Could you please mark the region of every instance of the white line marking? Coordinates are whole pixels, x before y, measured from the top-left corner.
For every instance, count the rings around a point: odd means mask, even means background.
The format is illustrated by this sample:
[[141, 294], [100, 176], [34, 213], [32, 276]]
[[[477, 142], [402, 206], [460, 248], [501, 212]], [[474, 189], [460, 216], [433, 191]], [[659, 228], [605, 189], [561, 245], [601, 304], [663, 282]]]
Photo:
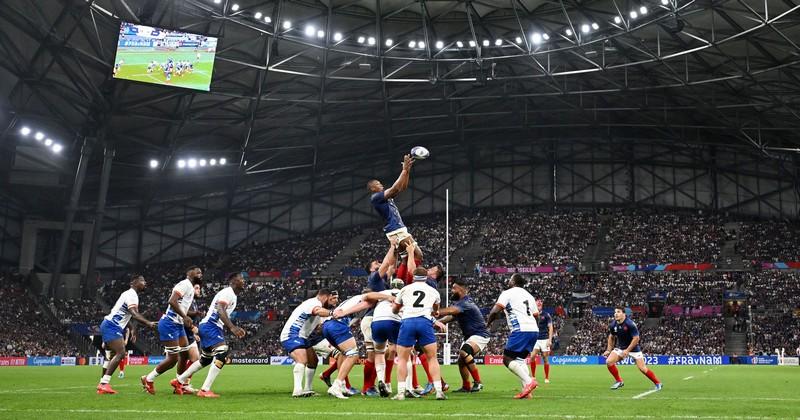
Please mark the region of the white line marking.
[[685, 380], [689, 380], [695, 377], [693, 376], [688, 376], [682, 379]]
[[647, 391], [632, 397], [634, 399], [639, 399], [656, 392], [658, 392], [658, 390], [654, 389]]
[[[204, 414], [227, 415], [263, 415], [322, 416], [353, 416], [368, 415], [382, 417], [397, 417], [397, 412], [347, 412], [337, 411], [333, 412], [315, 411], [216, 411], [160, 410], [112, 409], [12, 409], [0, 408], [0, 412], [19, 412], [78, 413], [89, 414], [93, 413], [146, 414]], [[770, 419], [770, 417], [747, 416], [743, 417], [678, 415], [670, 416], [626, 415], [576, 415], [554, 414], [537, 414], [537, 417], [560, 418], [602, 418], [615, 419], [619, 418], [642, 419], [668, 418], [677, 419], [727, 419], [731, 418], [744, 419]], [[414, 412], [413, 417], [479, 417], [502, 418], [531, 418], [531, 414], [509, 414], [499, 413], [495, 414], [479, 413], [436, 413]]]

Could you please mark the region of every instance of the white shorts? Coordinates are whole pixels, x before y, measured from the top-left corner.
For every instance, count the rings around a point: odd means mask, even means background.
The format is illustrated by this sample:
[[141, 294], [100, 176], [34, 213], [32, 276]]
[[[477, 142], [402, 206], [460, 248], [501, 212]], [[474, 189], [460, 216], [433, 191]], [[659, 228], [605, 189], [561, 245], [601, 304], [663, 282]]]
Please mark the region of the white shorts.
[[314, 351], [320, 358], [325, 359], [329, 356], [334, 349], [331, 345], [327, 339], [323, 339], [323, 340], [316, 344], [313, 348]]
[[364, 338], [365, 343], [370, 342], [368, 343], [373, 343], [372, 330], [371, 325], [373, 321], [373, 316], [366, 316], [362, 318], [360, 325], [360, 329]]
[[[642, 352], [630, 352], [628, 355], [634, 359], [637, 360], [645, 358]], [[611, 351], [616, 354], [621, 358], [623, 355], [623, 350], [618, 348], [615, 348]]]
[[398, 244], [411, 236], [406, 227], [403, 227], [387, 233], [386, 234], [387, 239], [391, 240], [393, 237], [396, 238]]
[[542, 352], [550, 352], [550, 348], [548, 344], [548, 340], [547, 339], [543, 339], [541, 340], [537, 340], [534, 347], [534, 351], [538, 349]]
[[478, 353], [482, 352], [488, 344], [491, 338], [474, 335], [467, 338], [466, 342], [474, 344], [478, 347]]

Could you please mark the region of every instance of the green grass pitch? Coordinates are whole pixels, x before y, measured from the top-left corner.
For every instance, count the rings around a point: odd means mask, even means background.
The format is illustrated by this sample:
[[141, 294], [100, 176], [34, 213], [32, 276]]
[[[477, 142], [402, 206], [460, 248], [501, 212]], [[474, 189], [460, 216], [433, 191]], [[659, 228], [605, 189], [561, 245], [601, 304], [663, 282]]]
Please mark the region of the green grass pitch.
[[[116, 78], [148, 83], [160, 84], [168, 86], [180, 87], [208, 91], [212, 75], [214, 54], [204, 51], [200, 51], [200, 61], [196, 62], [196, 54], [194, 50], [160, 51], [149, 48], [120, 48], [117, 52], [115, 64], [124, 59], [124, 63], [115, 76]], [[181, 77], [173, 74], [169, 83], [166, 80], [163, 71], [155, 69], [150, 73], [147, 72], [147, 66], [153, 60], [160, 64], [165, 63], [169, 57], [176, 61], [187, 60], [194, 64], [194, 69], [192, 73], [184, 73]]]
[[[153, 367], [129, 366], [124, 379], [112, 378], [112, 385], [119, 393], [115, 395], [96, 395], [95, 389], [99, 376], [99, 367], [0, 367], [0, 418], [9, 419], [89, 418], [106, 419], [203, 418], [306, 418], [310, 420], [328, 418], [403, 418], [522, 418], [798, 418], [800, 411], [800, 367], [733, 366], [654, 366], [654, 370], [665, 385], [663, 390], [637, 399], [632, 398], [651, 389], [651, 383], [632, 366], [619, 367], [627, 385], [619, 391], [608, 390], [612, 380], [604, 366], [552, 366], [551, 384], [541, 384], [531, 400], [512, 400], [512, 395], [518, 391], [516, 379], [503, 366], [480, 366], [481, 374], [486, 390], [473, 394], [448, 393], [449, 401], [436, 401], [431, 397], [421, 400], [395, 401], [357, 396], [343, 401], [327, 396], [325, 384], [316, 378], [314, 388], [321, 396], [307, 399], [291, 399], [291, 366], [259, 366], [229, 365], [222, 371], [213, 388], [222, 397], [215, 400], [173, 395], [168, 383], [175, 373], [167, 373], [156, 380], [156, 396], [142, 393], [139, 378]], [[446, 377], [456, 389], [461, 385], [454, 365], [443, 368]], [[357, 365], [351, 377], [354, 386], [361, 383], [361, 367]], [[198, 388], [205, 377], [207, 369], [194, 376], [193, 385]]]

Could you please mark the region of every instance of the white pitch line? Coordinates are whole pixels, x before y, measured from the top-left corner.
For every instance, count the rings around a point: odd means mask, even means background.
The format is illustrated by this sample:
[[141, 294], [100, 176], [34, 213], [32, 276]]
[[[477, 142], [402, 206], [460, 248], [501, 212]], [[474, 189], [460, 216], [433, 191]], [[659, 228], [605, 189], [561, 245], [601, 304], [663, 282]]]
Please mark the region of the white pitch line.
[[693, 376], [688, 376], [682, 379], [685, 380], [689, 380], [695, 377]]
[[653, 389], [634, 396], [633, 399], [639, 399], [656, 392], [659, 390]]

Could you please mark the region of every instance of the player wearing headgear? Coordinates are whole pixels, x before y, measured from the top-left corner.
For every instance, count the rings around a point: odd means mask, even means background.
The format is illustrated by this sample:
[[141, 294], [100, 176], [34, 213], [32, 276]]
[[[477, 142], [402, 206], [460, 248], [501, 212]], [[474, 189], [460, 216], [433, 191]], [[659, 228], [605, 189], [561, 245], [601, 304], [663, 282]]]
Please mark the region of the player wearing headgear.
[[202, 346], [202, 356], [196, 361], [184, 372], [171, 382], [176, 393], [183, 394], [185, 384], [189, 377], [201, 369], [213, 363], [207, 376], [197, 396], [207, 398], [216, 398], [220, 396], [211, 391], [211, 387], [221, 370], [228, 361], [229, 349], [224, 336], [224, 328], [227, 327], [239, 340], [245, 336], [245, 331], [231, 322], [230, 316], [237, 306], [237, 296], [241, 294], [244, 289], [244, 279], [240, 273], [233, 273], [228, 276], [229, 286], [223, 289], [215, 295], [211, 303], [207, 314], [200, 323], [198, 328]]
[[138, 312], [138, 292], [145, 290], [146, 282], [142, 275], [134, 275], [130, 283], [131, 288], [121, 294], [109, 314], [105, 317], [100, 326], [100, 331], [105, 348], [112, 355], [97, 387], [97, 394], [117, 394], [110, 386], [111, 376], [126, 353], [125, 348], [124, 331], [131, 318], [135, 319], [151, 328], [155, 327], [156, 323], [145, 318]]
[[527, 282], [521, 274], [513, 274], [507, 283], [508, 289], [502, 292], [490, 312], [487, 319], [487, 328], [494, 322], [504, 310], [510, 333], [504, 352], [503, 362], [506, 367], [519, 378], [522, 384], [522, 391], [514, 396], [515, 399], [527, 399], [538, 385], [537, 381], [529, 376], [525, 360], [531, 352], [538, 337], [538, 326], [536, 318], [538, 311], [535, 300], [531, 294], [523, 288]]
[[[329, 317], [331, 313], [330, 309], [338, 304], [338, 294], [327, 289], [320, 289], [315, 297], [306, 300], [293, 310], [284, 326], [280, 335], [281, 344], [289, 355], [295, 362], [293, 369], [293, 376], [294, 384], [292, 397], [307, 397], [315, 395], [312, 389], [315, 372], [318, 361], [316, 354], [308, 340], [311, 334], [320, 323], [322, 318]], [[305, 377], [305, 387], [302, 385]]]
[[[407, 364], [410, 359], [412, 349], [416, 343], [420, 345], [428, 358], [437, 400], [442, 400], [446, 399], [440, 378], [440, 367], [436, 357], [437, 349], [437, 344], [434, 332], [434, 317], [438, 315], [439, 305], [441, 301], [439, 291], [426, 284], [427, 274], [425, 268], [419, 267], [414, 272], [414, 282], [402, 288], [395, 299], [392, 310], [397, 315], [402, 309], [401, 322], [397, 342], [398, 364], [398, 392], [393, 399], [400, 400], [405, 399], [406, 383], [408, 372]], [[437, 323], [437, 328], [445, 328], [441, 323]]]
[[[375, 348], [375, 362], [376, 374], [378, 382], [378, 392], [383, 397], [388, 397], [391, 393], [391, 370], [394, 363], [394, 359], [401, 321], [401, 317], [392, 311], [393, 300], [382, 300], [375, 305], [372, 326], [372, 331]], [[378, 292], [379, 293], [396, 298], [405, 283], [400, 279], [393, 279], [391, 282], [391, 289]]]
[[638, 329], [636, 325], [632, 320], [628, 318], [623, 307], [617, 305], [614, 312], [614, 318], [610, 324], [606, 350], [602, 355], [607, 358], [606, 362], [607, 368], [616, 381], [611, 387], [612, 391], [624, 387], [624, 383], [615, 364], [631, 356], [635, 361], [636, 365], [642, 374], [646, 376], [653, 382], [655, 386], [654, 390], [659, 391], [662, 389], [663, 385], [651, 370], [647, 368], [644, 356], [641, 350], [640, 344], [640, 337]]
[[148, 375], [140, 377], [143, 387], [149, 394], [155, 394], [154, 379], [178, 364], [184, 364], [188, 356], [188, 340], [186, 334], [185, 327], [191, 327], [194, 323], [187, 313], [194, 300], [194, 285], [202, 282], [202, 270], [196, 266], [190, 266], [186, 272], [186, 278], [178, 283], [172, 290], [169, 300], [169, 305], [165, 313], [158, 322], [159, 339], [165, 348], [166, 358], [152, 371]]
[[554, 327], [552, 317], [547, 313], [543, 311], [543, 304], [541, 299], [537, 299], [537, 306], [539, 313], [537, 320], [539, 332], [531, 357], [530, 363], [532, 376], [535, 381], [536, 375], [536, 356], [540, 353], [544, 365], [545, 379], [545, 384], [549, 383], [549, 376], [550, 368], [549, 357], [551, 349], [554, 332]]
[[328, 394], [341, 399], [347, 399], [344, 379], [349, 373], [359, 356], [357, 343], [351, 332], [350, 327], [351, 320], [350, 315], [365, 310], [381, 300], [393, 299], [392, 295], [370, 292], [351, 297], [343, 302], [334, 310], [332, 318], [325, 321], [322, 328], [323, 336], [342, 353], [339, 356], [339, 370], [337, 379], [328, 390]]
[[[439, 311], [440, 318], [439, 322], [446, 324], [456, 320], [465, 340], [459, 351], [458, 365], [462, 380], [462, 387], [455, 392], [479, 392], [483, 387], [477, 367], [474, 361], [474, 357], [483, 351], [491, 339], [480, 309], [468, 294], [468, 286], [466, 282], [460, 279], [454, 281], [452, 288], [453, 305]], [[470, 384], [469, 377], [472, 376], [474, 383]]]
[[[362, 394], [366, 396], [377, 396], [378, 392], [375, 388], [375, 384], [377, 377], [377, 373], [375, 363], [375, 354], [372, 329], [374, 307], [369, 307], [361, 319], [360, 326], [361, 331], [364, 338], [364, 344], [367, 354], [367, 358], [364, 364], [364, 384], [362, 390]], [[369, 273], [367, 284], [367, 288], [371, 291], [376, 292], [380, 292], [386, 289], [386, 284], [393, 274], [396, 260], [395, 251], [397, 241], [394, 237], [390, 239], [390, 246], [382, 261], [375, 260], [370, 262], [367, 268]]]

